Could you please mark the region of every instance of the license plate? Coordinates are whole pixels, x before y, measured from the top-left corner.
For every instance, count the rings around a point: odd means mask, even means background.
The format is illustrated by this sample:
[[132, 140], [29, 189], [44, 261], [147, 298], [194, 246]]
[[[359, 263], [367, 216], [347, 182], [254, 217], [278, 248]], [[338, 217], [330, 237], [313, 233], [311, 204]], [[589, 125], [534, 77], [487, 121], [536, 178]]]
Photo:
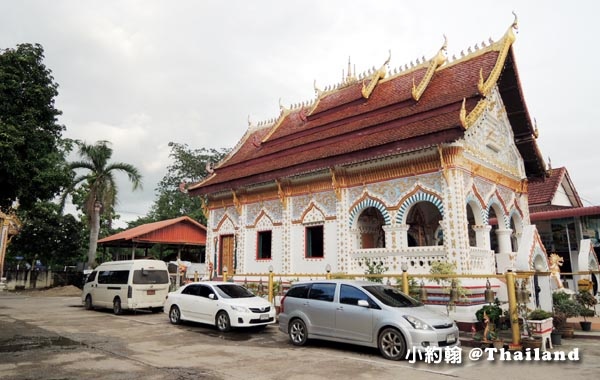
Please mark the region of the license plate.
[[155, 290], [147, 290], [147, 295], [155, 295]]
[[269, 319], [269, 315], [267, 314], [261, 314], [260, 316], [260, 320], [267, 320]]
[[455, 334], [448, 334], [446, 339], [446, 343], [450, 343], [448, 344], [454, 343], [456, 342], [456, 338]]

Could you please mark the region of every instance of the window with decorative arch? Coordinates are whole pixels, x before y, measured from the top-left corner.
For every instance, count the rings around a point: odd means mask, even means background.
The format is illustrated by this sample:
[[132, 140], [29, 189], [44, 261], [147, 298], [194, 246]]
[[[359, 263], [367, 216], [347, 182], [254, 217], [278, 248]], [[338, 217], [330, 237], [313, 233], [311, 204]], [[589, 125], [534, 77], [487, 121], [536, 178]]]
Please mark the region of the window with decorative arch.
[[444, 217], [436, 205], [427, 201], [421, 201], [414, 204], [410, 209], [406, 218], [406, 223], [409, 227], [407, 233], [407, 242], [409, 247], [428, 246], [436, 246], [443, 245], [443, 230], [440, 223]]

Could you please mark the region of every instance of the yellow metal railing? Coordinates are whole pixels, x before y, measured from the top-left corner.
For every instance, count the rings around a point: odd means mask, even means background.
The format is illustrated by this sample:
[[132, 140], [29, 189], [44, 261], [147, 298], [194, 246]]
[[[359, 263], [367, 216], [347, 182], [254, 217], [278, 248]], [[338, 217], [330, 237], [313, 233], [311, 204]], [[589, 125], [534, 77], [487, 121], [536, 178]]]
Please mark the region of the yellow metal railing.
[[[520, 347], [521, 334], [519, 324], [519, 307], [516, 283], [518, 279], [522, 280], [529, 279], [535, 275], [540, 276], [550, 276], [552, 272], [538, 272], [532, 271], [516, 272], [508, 271], [504, 274], [449, 274], [445, 275], [439, 274], [409, 274], [407, 270], [397, 274], [345, 274], [337, 273], [333, 274], [329, 272], [323, 273], [307, 273], [279, 274], [271, 272], [267, 273], [253, 273], [241, 274], [237, 273], [230, 279], [244, 277], [246, 283], [248, 277], [259, 277], [261, 284], [263, 276], [268, 278], [268, 298], [269, 302], [273, 303], [274, 297], [274, 279], [276, 276], [280, 278], [295, 279], [305, 278], [316, 279], [346, 278], [351, 279], [359, 278], [366, 279], [380, 279], [382, 283], [386, 279], [392, 279], [399, 280], [403, 292], [409, 294], [410, 290], [409, 283], [409, 279], [419, 278], [420, 279], [440, 279], [444, 280], [461, 279], [489, 279], [494, 278], [504, 280], [507, 288], [508, 308], [511, 323], [512, 345], [514, 349]], [[582, 272], [561, 273], [561, 277], [574, 275], [577, 276], [583, 276], [593, 274], [600, 274], [600, 271], [580, 271]], [[231, 278], [225, 270], [223, 273], [223, 280], [226, 281]], [[281, 286], [278, 291], [283, 294]], [[283, 282], [280, 280], [280, 287]]]

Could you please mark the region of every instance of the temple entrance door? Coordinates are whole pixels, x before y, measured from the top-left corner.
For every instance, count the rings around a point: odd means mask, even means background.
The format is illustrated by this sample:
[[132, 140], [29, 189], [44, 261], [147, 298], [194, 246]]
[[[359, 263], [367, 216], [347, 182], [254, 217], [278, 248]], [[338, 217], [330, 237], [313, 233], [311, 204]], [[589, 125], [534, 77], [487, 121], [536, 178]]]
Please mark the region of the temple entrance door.
[[229, 275], [233, 274], [234, 266], [234, 235], [222, 235], [221, 238], [220, 251], [219, 256], [220, 256], [218, 273], [221, 275], [223, 274], [223, 269], [226, 265]]

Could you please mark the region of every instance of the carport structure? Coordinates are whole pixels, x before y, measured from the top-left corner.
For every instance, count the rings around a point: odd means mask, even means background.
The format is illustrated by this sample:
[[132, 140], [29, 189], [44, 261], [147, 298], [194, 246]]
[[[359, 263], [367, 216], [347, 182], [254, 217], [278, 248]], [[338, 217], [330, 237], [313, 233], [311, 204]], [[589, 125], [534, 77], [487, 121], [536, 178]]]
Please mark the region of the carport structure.
[[178, 247], [178, 256], [184, 246], [206, 246], [206, 227], [186, 215], [177, 218], [141, 225], [98, 240], [98, 245], [104, 247], [131, 248], [131, 259], [135, 259], [135, 253], [137, 248], [143, 248], [147, 257], [148, 249], [155, 244], [161, 244]]

